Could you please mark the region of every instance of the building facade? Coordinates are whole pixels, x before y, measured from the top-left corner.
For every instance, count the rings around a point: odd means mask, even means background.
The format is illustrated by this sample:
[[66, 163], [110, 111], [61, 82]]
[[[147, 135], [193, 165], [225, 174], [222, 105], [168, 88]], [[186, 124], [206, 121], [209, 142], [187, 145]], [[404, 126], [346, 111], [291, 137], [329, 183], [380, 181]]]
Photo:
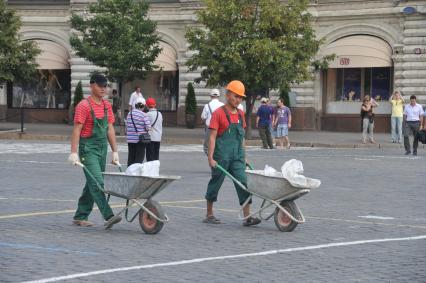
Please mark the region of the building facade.
[[[359, 115], [362, 98], [368, 94], [378, 101], [376, 129], [380, 131], [389, 131], [390, 106], [387, 100], [394, 89], [399, 89], [406, 98], [415, 93], [420, 103], [426, 103], [426, 1], [380, 0], [365, 1], [357, 0], [312, 0], [308, 11], [314, 16], [313, 26], [319, 39], [323, 37], [324, 41], [318, 53], [318, 58], [331, 54], [337, 55], [328, 69], [315, 72], [312, 80], [292, 87], [294, 127], [298, 129], [313, 130], [356, 131], [360, 129]], [[30, 1], [9, 0], [7, 5], [17, 10], [23, 21], [22, 40], [36, 40], [42, 50], [38, 59], [39, 67], [39, 85], [29, 87], [6, 85], [0, 97], [0, 117], [11, 121], [16, 120], [20, 108], [25, 106], [28, 121], [59, 122], [67, 118], [72, 94], [78, 82], [82, 80], [84, 92], [88, 94], [89, 73], [99, 68], [76, 56], [69, 43], [71, 30], [69, 20], [71, 11], [83, 10], [91, 0], [52, 0]], [[199, 0], [151, 0], [150, 19], [157, 21], [157, 30], [161, 37], [162, 52], [156, 62], [164, 70], [150, 73], [146, 80], [127, 83], [123, 88], [123, 104], [126, 105], [130, 94], [136, 85], [140, 86], [144, 95], [154, 97], [164, 114], [166, 124], [170, 126], [184, 125], [184, 105], [187, 84], [199, 76], [198, 72], [189, 72], [185, 64], [190, 55], [184, 35], [186, 27], [196, 24], [195, 11], [202, 6]], [[209, 99], [209, 90], [202, 84], [195, 84], [198, 106], [202, 107]]]

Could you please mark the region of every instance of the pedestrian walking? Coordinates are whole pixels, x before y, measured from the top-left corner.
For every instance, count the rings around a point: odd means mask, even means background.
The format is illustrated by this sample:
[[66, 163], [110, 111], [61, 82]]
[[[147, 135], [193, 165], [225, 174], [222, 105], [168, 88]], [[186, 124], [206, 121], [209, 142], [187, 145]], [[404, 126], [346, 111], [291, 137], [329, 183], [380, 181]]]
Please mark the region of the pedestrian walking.
[[[145, 156], [146, 145], [151, 141], [145, 141], [149, 136], [149, 131], [151, 130], [150, 121], [147, 115], [142, 111], [145, 106], [145, 100], [140, 97], [139, 96], [135, 102], [135, 109], [132, 109], [128, 114], [126, 119], [127, 129], [128, 156], [127, 167], [135, 163], [143, 163]], [[141, 140], [141, 136], [145, 138]]]
[[267, 99], [267, 104], [269, 107], [272, 114], [271, 118], [271, 122], [269, 126], [270, 130], [269, 128], [271, 134], [272, 144], [275, 148], [276, 144], [276, 139], [275, 141], [276, 135], [276, 128], [274, 125], [274, 121], [275, 119], [274, 114], [275, 116], [276, 107], [273, 106], [271, 101], [268, 97]]
[[130, 96], [129, 103], [129, 112], [133, 109], [135, 109], [136, 102], [139, 98], [139, 101], [142, 101], [145, 106], [145, 102], [146, 103], [140, 88], [141, 87], [137, 86], [136, 85], [135, 90]]
[[414, 156], [417, 155], [418, 141], [417, 136], [417, 132], [423, 129], [423, 117], [424, 113], [423, 108], [420, 104], [417, 104], [415, 95], [411, 95], [409, 104], [405, 105], [403, 114], [404, 120], [404, 139], [405, 155], [411, 154], [409, 138], [410, 133], [414, 134], [413, 135], [413, 150], [412, 152]]
[[162, 134], [163, 117], [161, 113], [156, 108], [156, 102], [154, 98], [149, 98], [146, 100], [146, 104], [149, 110], [147, 115], [150, 121], [151, 129], [150, 135], [151, 133], [151, 142], [147, 146], [146, 153], [147, 161], [159, 160], [159, 153]]
[[402, 132], [404, 104], [404, 100], [401, 94], [397, 89], [392, 95], [389, 100], [392, 106], [391, 119], [391, 129], [392, 143], [401, 143], [402, 141]]
[[280, 148], [283, 149], [284, 147], [284, 141], [286, 142], [286, 146], [289, 150], [290, 146], [290, 141], [288, 137], [288, 131], [291, 127], [292, 118], [290, 109], [286, 106], [285, 107], [284, 99], [280, 98], [277, 102], [277, 107], [274, 116], [274, 125], [277, 129], [277, 139], [280, 145]]
[[214, 111], [225, 104], [219, 101], [220, 93], [221, 92], [217, 89], [212, 89], [210, 93], [211, 101], [204, 106], [201, 116], [201, 118], [205, 123], [205, 129], [204, 138], [203, 149], [205, 154], [207, 155], [208, 151], [208, 141], [210, 133], [210, 131], [209, 127], [211, 118]]
[[121, 125], [121, 98], [118, 94], [117, 90], [113, 88], [111, 97], [112, 101], [112, 108], [115, 120], [115, 125]]
[[[243, 112], [237, 108], [245, 96], [245, 88], [242, 82], [238, 81], [231, 81], [226, 88], [226, 104], [213, 112], [209, 127], [211, 131], [210, 134], [208, 150], [208, 160], [209, 164], [212, 169], [212, 176], [209, 182], [205, 197], [207, 201], [207, 216], [202, 222], [212, 224], [218, 224], [222, 222], [214, 216], [213, 209], [213, 203], [217, 201], [217, 196], [225, 177], [224, 173], [215, 167], [218, 163], [220, 165], [239, 181], [247, 187], [247, 177], [245, 172], [246, 163], [244, 139], [246, 124]], [[238, 196], [240, 205], [243, 205], [246, 200], [251, 197], [249, 193], [234, 183]], [[262, 221], [255, 217], [250, 217], [242, 223], [245, 227], [258, 224]], [[251, 198], [249, 203], [243, 207], [243, 213], [246, 218], [250, 213], [250, 208]]]
[[269, 148], [272, 149], [274, 148], [272, 141], [272, 138], [270, 128], [273, 112], [269, 106], [267, 105], [268, 99], [264, 96], [261, 100], [261, 105], [257, 111], [256, 126], [259, 130], [259, 132], [262, 142], [264, 150]]
[[71, 140], [71, 153], [68, 159], [73, 165], [77, 165], [80, 161], [86, 168], [88, 172], [84, 171], [86, 178], [86, 183], [81, 196], [78, 201], [78, 207], [73, 218], [73, 224], [86, 227], [94, 225], [87, 220], [93, 208], [94, 202], [98, 206], [99, 210], [106, 221], [104, 225], [107, 230], [115, 224], [121, 221], [121, 216], [114, 216], [113, 212], [107, 201], [104, 193], [98, 189], [98, 184], [103, 187], [104, 181], [102, 173], [105, 169], [108, 141], [112, 150], [112, 163], [118, 165], [119, 163], [119, 158], [113, 124], [114, 120], [111, 104], [102, 98], [107, 94], [107, 80], [103, 75], [97, 74], [90, 77], [90, 86], [91, 94], [88, 98], [81, 101], [77, 106], [75, 110], [74, 125]]
[[368, 95], [366, 95], [363, 100], [363, 102], [361, 108], [362, 132], [362, 143], [366, 145], [367, 135], [367, 131], [369, 134], [369, 141], [373, 144], [375, 144], [373, 130], [374, 132], [374, 117], [373, 108], [378, 107], [378, 104]]

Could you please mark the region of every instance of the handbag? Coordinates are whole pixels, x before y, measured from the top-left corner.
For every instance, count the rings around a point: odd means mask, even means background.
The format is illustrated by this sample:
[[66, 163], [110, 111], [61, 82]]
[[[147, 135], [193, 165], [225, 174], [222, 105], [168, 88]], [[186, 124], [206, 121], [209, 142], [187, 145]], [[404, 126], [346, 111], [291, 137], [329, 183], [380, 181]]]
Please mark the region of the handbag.
[[426, 144], [426, 130], [420, 130], [422, 131], [417, 131], [416, 135], [416, 139], [422, 143], [422, 144]]
[[[147, 144], [151, 142], [151, 137], [149, 133], [147, 132], [139, 134], [139, 143]], [[135, 129], [136, 133], [138, 133], [138, 131], [133, 119], [132, 112], [132, 111], [130, 112], [131, 120]]]

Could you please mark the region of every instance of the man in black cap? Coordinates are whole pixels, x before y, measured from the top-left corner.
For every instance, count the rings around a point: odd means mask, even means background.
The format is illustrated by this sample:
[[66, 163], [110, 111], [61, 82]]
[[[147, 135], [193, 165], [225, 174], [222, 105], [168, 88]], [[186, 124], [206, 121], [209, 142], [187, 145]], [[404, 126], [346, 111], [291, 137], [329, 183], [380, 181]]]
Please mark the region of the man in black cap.
[[89, 223], [88, 218], [93, 208], [94, 203], [96, 203], [105, 221], [105, 228], [109, 229], [115, 224], [121, 221], [121, 217], [114, 215], [105, 197], [105, 194], [99, 189], [97, 184], [103, 187], [104, 183], [102, 172], [105, 171], [108, 141], [112, 150], [112, 163], [118, 165], [119, 163], [114, 127], [114, 117], [111, 104], [102, 98], [107, 94], [108, 81], [103, 75], [97, 74], [91, 77], [90, 82], [91, 95], [86, 99], [82, 100], [75, 109], [74, 126], [71, 138], [71, 153], [68, 160], [74, 165], [81, 161], [91, 174], [91, 176], [84, 170], [86, 177], [86, 184], [80, 197], [78, 203], [78, 207], [73, 219], [73, 223], [77, 225], [86, 227], [94, 225], [90, 221]]

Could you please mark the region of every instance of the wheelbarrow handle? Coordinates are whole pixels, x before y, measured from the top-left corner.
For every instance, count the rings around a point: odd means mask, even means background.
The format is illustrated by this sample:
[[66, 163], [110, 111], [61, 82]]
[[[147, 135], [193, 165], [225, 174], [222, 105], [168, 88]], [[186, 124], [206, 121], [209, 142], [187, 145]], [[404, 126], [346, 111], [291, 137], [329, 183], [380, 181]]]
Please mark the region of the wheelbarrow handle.
[[246, 162], [246, 168], [247, 166], [250, 170], [254, 170], [254, 168], [250, 163]]
[[247, 191], [247, 188], [238, 180], [233, 176], [226, 170], [220, 165], [218, 164], [217, 163], [215, 168], [219, 169], [221, 171], [227, 176], [231, 179], [243, 189]]
[[85, 165], [78, 161], [75, 164], [75, 165], [80, 166], [83, 170], [83, 171], [87, 173], [87, 175], [89, 175], [92, 180], [95, 181], [96, 185], [97, 185], [98, 189], [104, 193], [105, 193], [104, 189], [102, 188], [96, 179], [93, 175], [87, 168]]

